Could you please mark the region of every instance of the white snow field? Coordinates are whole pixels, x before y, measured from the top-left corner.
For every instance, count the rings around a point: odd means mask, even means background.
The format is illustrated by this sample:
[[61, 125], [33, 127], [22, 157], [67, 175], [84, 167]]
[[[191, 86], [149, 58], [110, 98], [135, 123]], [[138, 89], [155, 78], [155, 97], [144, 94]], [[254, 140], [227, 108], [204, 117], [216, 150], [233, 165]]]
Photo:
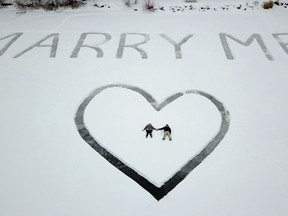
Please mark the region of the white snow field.
[[[13, 6], [0, 9], [0, 104], [0, 216], [153, 216], [288, 216], [288, 114], [288, 8], [276, 5], [270, 10], [261, 9], [261, 4], [251, 8], [253, 2], [239, 1], [199, 1], [195, 4], [174, 0], [154, 2], [159, 9], [162, 5], [167, 10], [143, 11], [141, 2], [129, 8], [123, 7], [122, 1], [90, 1], [80, 9], [67, 9], [47, 12], [42, 10], [29, 10], [21, 13]], [[153, 138], [146, 138], [143, 129], [149, 122], [158, 129], [168, 123], [172, 130], [172, 141], [162, 139], [163, 131], [153, 131]], [[194, 9], [173, 12], [171, 6], [187, 8], [192, 4]], [[96, 8], [95, 3], [112, 7]]]

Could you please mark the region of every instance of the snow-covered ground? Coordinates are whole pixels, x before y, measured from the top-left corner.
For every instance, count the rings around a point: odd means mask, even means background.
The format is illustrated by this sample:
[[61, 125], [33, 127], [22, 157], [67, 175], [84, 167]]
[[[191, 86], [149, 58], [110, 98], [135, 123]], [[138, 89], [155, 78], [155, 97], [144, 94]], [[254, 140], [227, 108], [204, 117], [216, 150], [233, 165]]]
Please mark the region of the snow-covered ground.
[[[46, 12], [42, 10], [20, 11], [12, 6], [0, 9], [0, 96], [1, 100], [0, 145], [0, 216], [28, 215], [32, 216], [89, 215], [152, 216], [160, 215], [207, 216], [255, 216], [286, 216], [288, 196], [288, 136], [286, 131], [288, 127], [288, 88], [287, 84], [288, 74], [288, 10], [284, 4], [265, 10], [247, 1], [199, 1], [195, 3], [186, 3], [182, 1], [154, 1], [158, 9], [154, 12], [143, 11], [142, 4], [123, 7], [123, 1], [98, 1], [88, 1], [84, 7]], [[158, 129], [168, 123], [172, 129], [172, 141], [162, 140], [163, 131], [153, 131], [153, 138], [146, 138], [143, 129], [148, 122]], [[142, 177], [157, 188], [168, 184], [170, 178], [179, 182], [167, 191], [167, 195], [157, 200]], [[188, 174], [185, 179], [179, 181], [180, 176]], [[134, 174], [128, 175], [132, 169], [140, 176]], [[99, 9], [95, 4], [108, 6]], [[194, 10], [189, 10], [191, 4]]]

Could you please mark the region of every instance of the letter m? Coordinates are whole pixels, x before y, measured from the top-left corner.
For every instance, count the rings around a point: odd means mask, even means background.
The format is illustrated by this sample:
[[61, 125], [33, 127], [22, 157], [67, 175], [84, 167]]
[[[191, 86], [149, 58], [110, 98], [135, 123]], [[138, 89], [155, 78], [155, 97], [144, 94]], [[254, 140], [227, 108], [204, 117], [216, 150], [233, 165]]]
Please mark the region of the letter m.
[[255, 39], [259, 45], [264, 53], [267, 59], [271, 61], [273, 61], [274, 60], [272, 55], [271, 54], [268, 50], [264, 42], [259, 34], [253, 34], [245, 41], [247, 42], [243, 42], [236, 38], [231, 35], [223, 33], [221, 33], [219, 34], [222, 44], [223, 48], [225, 52], [227, 59], [232, 60], [234, 59], [234, 57], [228, 43], [227, 38], [229, 38], [244, 46], [249, 46]]
[[12, 37], [11, 40], [1, 49], [0, 47], [0, 56], [2, 56], [15, 41], [24, 33], [15, 33], [13, 34], [12, 34], [2, 38], [0, 38], [0, 42], [2, 40], [4, 40], [8, 38]]

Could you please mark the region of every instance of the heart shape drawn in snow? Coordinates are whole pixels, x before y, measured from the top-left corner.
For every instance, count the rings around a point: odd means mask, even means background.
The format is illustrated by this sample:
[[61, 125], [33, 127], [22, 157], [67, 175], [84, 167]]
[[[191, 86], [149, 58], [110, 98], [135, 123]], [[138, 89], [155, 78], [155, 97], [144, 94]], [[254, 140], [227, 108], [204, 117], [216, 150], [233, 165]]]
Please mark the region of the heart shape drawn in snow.
[[[82, 138], [96, 151], [110, 163], [119, 170], [139, 184], [155, 198], [158, 200], [162, 199], [167, 194], [174, 188], [215, 149], [225, 136], [228, 131], [230, 123], [230, 116], [228, 111], [220, 101], [211, 95], [202, 91], [194, 90], [190, 90], [174, 94], [166, 99], [160, 104], [148, 93], [142, 89], [130, 85], [120, 84], [110, 84], [96, 89], [89, 94], [82, 102], [78, 108], [74, 119], [79, 133]], [[187, 94], [197, 94], [206, 98], [213, 104], [214, 104], [221, 115], [221, 125], [218, 132], [200, 152], [195, 156], [194, 156], [169, 179], [163, 183], [161, 187], [156, 186], [143, 176], [112, 154], [93, 138], [86, 126], [84, 120], [85, 109], [94, 97], [101, 93], [103, 90], [116, 87], [128, 89], [138, 93], [146, 99], [156, 111], [159, 111], [175, 100]]]

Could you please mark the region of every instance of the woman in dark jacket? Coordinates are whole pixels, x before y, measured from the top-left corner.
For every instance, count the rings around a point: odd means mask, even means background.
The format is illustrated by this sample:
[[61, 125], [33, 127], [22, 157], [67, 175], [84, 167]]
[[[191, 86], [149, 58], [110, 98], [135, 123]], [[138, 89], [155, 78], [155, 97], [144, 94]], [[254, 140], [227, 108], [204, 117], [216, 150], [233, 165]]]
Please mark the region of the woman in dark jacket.
[[147, 124], [143, 130], [144, 131], [145, 129], [146, 133], [146, 137], [147, 139], [149, 134], [151, 138], [153, 137], [152, 134], [153, 130], [156, 130], [152, 125], [150, 122], [148, 125]]
[[172, 140], [171, 135], [171, 131], [172, 133], [171, 129], [167, 123], [163, 128], [156, 129], [159, 130], [164, 130], [163, 140], [167, 139], [166, 138], [167, 135], [170, 141]]

